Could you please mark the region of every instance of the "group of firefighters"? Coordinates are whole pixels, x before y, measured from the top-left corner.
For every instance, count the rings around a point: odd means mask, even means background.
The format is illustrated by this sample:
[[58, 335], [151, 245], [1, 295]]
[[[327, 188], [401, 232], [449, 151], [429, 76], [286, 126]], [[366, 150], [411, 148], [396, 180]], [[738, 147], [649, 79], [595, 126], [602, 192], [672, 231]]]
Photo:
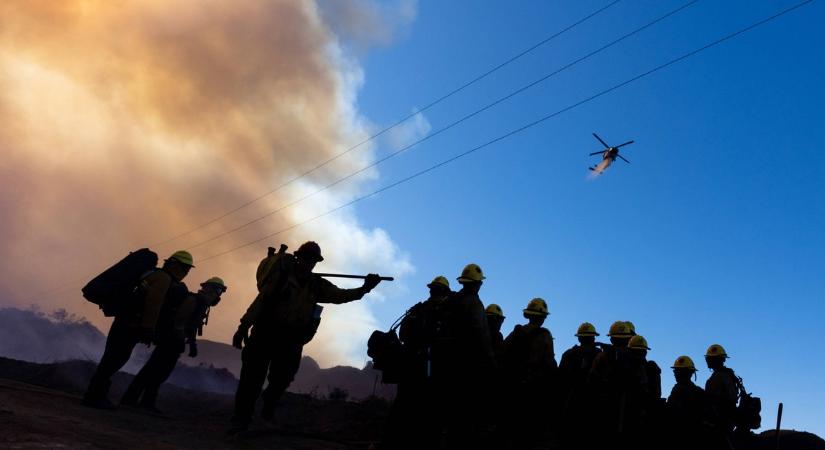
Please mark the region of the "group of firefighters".
[[[629, 321], [616, 321], [608, 329], [609, 344], [597, 342], [597, 328], [585, 321], [574, 334], [580, 343], [563, 353], [557, 365], [551, 332], [543, 326], [549, 310], [543, 298], [531, 299], [522, 312], [526, 320], [504, 338], [500, 330], [505, 317], [498, 304], [483, 305], [479, 293], [485, 278], [479, 265], [468, 264], [457, 279], [461, 288], [454, 292], [445, 276], [438, 276], [428, 285], [430, 298], [410, 308], [398, 326], [398, 348], [391, 364], [374, 357], [377, 366], [399, 385], [381, 446], [388, 449], [489, 448], [533, 448], [555, 439], [565, 448], [590, 448], [595, 446], [658, 448], [733, 448], [737, 433], [750, 431], [739, 420], [737, 406], [742, 382], [725, 364], [727, 354], [721, 345], [712, 344], [704, 356], [712, 373], [703, 390], [692, 382], [697, 369], [690, 356], [678, 356], [672, 366], [676, 384], [666, 401], [661, 394], [661, 368], [647, 358], [648, 342]], [[320, 303], [344, 303], [362, 298], [380, 283], [379, 275], [367, 274], [361, 287], [343, 290], [312, 271], [323, 258], [319, 245], [310, 240], [292, 254], [271, 251], [258, 267], [258, 295], [241, 319], [232, 345], [242, 350], [242, 366], [229, 433], [245, 431], [252, 421], [258, 396], [262, 398], [261, 418], [272, 421], [275, 406], [297, 372], [304, 345], [312, 339], [320, 322]], [[190, 293], [182, 281], [194, 264], [191, 253], [179, 250], [164, 261], [162, 267], [141, 278], [137, 289], [142, 300], [120, 310], [111, 326], [103, 355], [82, 402], [87, 406], [112, 410], [116, 406], [107, 398], [112, 376], [127, 363], [137, 343], [155, 343], [154, 352], [123, 395], [120, 402], [158, 412], [155, 402], [160, 385], [168, 378], [188, 343], [190, 356], [197, 356], [196, 338], [211, 307], [216, 306], [227, 287], [218, 276], [204, 281], [198, 293]]]
[[565, 351], [557, 365], [551, 332], [542, 326], [549, 313], [546, 301], [540, 298], [531, 299], [522, 312], [527, 323], [517, 325], [505, 339], [500, 330], [505, 317], [501, 307], [490, 303], [485, 309], [478, 295], [485, 278], [480, 267], [469, 263], [457, 279], [462, 289], [453, 293], [446, 277], [438, 276], [429, 284], [430, 298], [412, 307], [400, 322], [398, 338], [402, 344], [397, 394], [384, 441], [384, 448], [536, 448], [553, 441], [563, 448], [692, 448], [729, 449], [744, 441], [750, 430], [740, 419], [737, 407], [742, 382], [725, 364], [728, 354], [720, 344], [710, 345], [704, 358], [712, 374], [703, 389], [693, 383], [697, 369], [690, 356], [678, 356], [671, 367], [676, 383], [666, 401], [661, 394], [661, 368], [653, 361], [647, 360], [648, 342], [629, 321], [614, 321], [608, 333], [610, 344], [597, 342], [598, 331], [590, 322], [581, 323], [575, 334], [580, 343]]

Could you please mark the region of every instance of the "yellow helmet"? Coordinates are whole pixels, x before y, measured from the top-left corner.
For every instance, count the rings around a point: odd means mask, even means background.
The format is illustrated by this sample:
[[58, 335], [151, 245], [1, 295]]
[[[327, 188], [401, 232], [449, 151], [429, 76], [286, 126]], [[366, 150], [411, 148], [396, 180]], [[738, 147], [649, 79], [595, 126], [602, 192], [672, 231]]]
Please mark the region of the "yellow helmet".
[[607, 335], [611, 337], [631, 337], [630, 330], [626, 322], [622, 321], [616, 321], [610, 326], [609, 331]]
[[203, 283], [202, 282], [201, 286], [208, 284], [211, 284], [219, 287], [222, 291], [226, 291], [227, 290], [227, 286], [226, 285], [222, 279], [218, 277], [211, 277]]
[[671, 368], [676, 369], [690, 369], [694, 371], [697, 370], [694, 363], [690, 357], [684, 355], [678, 357]]
[[634, 336], [637, 334], [636, 331], [635, 325], [630, 321], [625, 321], [626, 326], [627, 324], [629, 334], [632, 336]]
[[457, 278], [458, 281], [462, 283], [471, 282], [480, 282], [486, 278], [483, 274], [482, 270], [477, 264], [471, 263], [466, 265], [462, 272], [460, 277]]
[[707, 350], [705, 356], [710, 357], [720, 356], [725, 358], [729, 357], [724, 349], [721, 345], [717, 344], [712, 344]]
[[628, 344], [628, 348], [634, 349], [645, 350], [651, 350], [646, 340], [643, 336], [639, 335], [634, 335], [630, 340]]
[[491, 304], [486, 307], [485, 312], [486, 315], [490, 315], [497, 316], [503, 318], [505, 318], [503, 311], [499, 305], [495, 304]]
[[545, 316], [549, 314], [548, 308], [546, 303], [544, 299], [538, 298], [534, 298], [529, 302], [527, 306], [523, 311], [524, 315], [535, 316]]
[[599, 336], [594, 325], [588, 322], [583, 322], [578, 328], [575, 336], [579, 337], [586, 336]]
[[437, 276], [426, 286], [430, 288], [436, 285], [440, 285], [449, 289], [450, 287], [449, 281], [443, 276]]
[[184, 250], [180, 250], [173, 253], [167, 260], [174, 260], [182, 264], [190, 267], [194, 267], [192, 254]]

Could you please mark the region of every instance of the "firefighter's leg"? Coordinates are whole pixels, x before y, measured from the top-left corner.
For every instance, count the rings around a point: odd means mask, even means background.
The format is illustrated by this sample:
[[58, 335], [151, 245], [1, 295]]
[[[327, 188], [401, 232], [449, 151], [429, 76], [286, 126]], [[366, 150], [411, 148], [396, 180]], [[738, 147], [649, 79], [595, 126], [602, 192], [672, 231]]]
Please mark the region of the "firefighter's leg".
[[180, 355], [177, 346], [161, 344], [153, 354], [153, 359], [157, 353], [157, 357], [148, 375], [143, 396], [140, 402], [140, 406], [153, 410], [157, 410], [156, 405], [156, 400], [158, 395], [159, 387], [166, 381], [173, 371], [176, 365]]
[[302, 344], [281, 344], [273, 353], [267, 378], [268, 384], [263, 394], [264, 405], [261, 414], [266, 419], [271, 419], [274, 412], [275, 405], [281, 397], [293, 380], [299, 368], [302, 355]]
[[234, 427], [245, 428], [251, 422], [257, 399], [260, 394], [267, 375], [270, 359], [266, 352], [261, 351], [252, 340], [242, 351], [242, 364], [239, 382], [235, 397], [235, 403], [234, 412], [231, 421]]
[[95, 407], [108, 408], [113, 407], [107, 398], [112, 376], [125, 365], [128, 361], [134, 348], [138, 341], [137, 336], [129, 327], [127, 321], [115, 319], [108, 334], [104, 353], [84, 395], [84, 404]]

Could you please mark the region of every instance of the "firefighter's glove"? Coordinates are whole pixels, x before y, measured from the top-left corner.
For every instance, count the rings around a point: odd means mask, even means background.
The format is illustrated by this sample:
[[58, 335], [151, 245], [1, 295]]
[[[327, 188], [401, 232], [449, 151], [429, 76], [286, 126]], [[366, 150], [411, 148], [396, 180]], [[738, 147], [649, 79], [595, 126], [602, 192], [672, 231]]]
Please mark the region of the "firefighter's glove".
[[189, 344], [189, 351], [188, 356], [192, 358], [194, 358], [198, 356], [198, 349], [197, 345], [195, 341], [190, 341]]
[[149, 345], [153, 342], [155, 336], [155, 332], [154, 328], [148, 327], [141, 327], [137, 330], [138, 332], [138, 342]]
[[368, 274], [365, 278], [364, 283], [362, 289], [367, 293], [373, 290], [380, 282], [380, 276], [377, 274]]
[[238, 328], [236, 332], [233, 336], [232, 343], [233, 347], [240, 349], [242, 349], [248, 339], [248, 335], [249, 325], [241, 323]]

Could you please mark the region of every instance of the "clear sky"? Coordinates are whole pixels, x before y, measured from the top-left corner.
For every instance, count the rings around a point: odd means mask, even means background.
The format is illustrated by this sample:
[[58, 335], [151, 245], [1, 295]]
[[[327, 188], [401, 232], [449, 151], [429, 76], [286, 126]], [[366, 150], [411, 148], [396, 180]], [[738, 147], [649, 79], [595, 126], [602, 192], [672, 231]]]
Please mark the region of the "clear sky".
[[[653, 348], [649, 356], [662, 367], [665, 392], [673, 385], [669, 367], [677, 356], [686, 354], [702, 365], [698, 381], [702, 386], [709, 374], [701, 358], [708, 344], [721, 343], [732, 357], [728, 362], [763, 401], [763, 426], [773, 427], [777, 402], [785, 402], [784, 426], [825, 435], [824, 361], [818, 348], [825, 311], [825, 183], [820, 172], [825, 165], [823, 111], [825, 102], [822, 23], [825, 18], [825, 3], [815, 2], [777, 20], [356, 206], [365, 225], [383, 227], [409, 255], [418, 272], [407, 280], [411, 293], [379, 304], [376, 313], [386, 327], [411, 304], [426, 297], [425, 283], [438, 273], [454, 280], [466, 262], [480, 263], [488, 278], [480, 294], [485, 303], [499, 303], [506, 313], [505, 334], [522, 321], [520, 311], [535, 295], [547, 299], [551, 313], [547, 325], [554, 335], [557, 355], [575, 343], [574, 330], [581, 321], [592, 321], [603, 335], [613, 320], [632, 320]], [[358, 99], [361, 112], [380, 126], [389, 124], [609, 2], [449, 2], [422, 0], [408, 34], [390, 47], [370, 52], [364, 63], [365, 82]], [[393, 181], [559, 109], [791, 5], [796, 2], [701, 2], [452, 130], [382, 165], [376, 186]], [[674, 8], [682, 1], [624, 1], [424, 114], [433, 130], [555, 69]], [[617, 161], [602, 177], [590, 181], [586, 167], [599, 159], [587, 155], [602, 148], [590, 133], [595, 132], [614, 145], [634, 138], [636, 143], [622, 150], [632, 165]]]

